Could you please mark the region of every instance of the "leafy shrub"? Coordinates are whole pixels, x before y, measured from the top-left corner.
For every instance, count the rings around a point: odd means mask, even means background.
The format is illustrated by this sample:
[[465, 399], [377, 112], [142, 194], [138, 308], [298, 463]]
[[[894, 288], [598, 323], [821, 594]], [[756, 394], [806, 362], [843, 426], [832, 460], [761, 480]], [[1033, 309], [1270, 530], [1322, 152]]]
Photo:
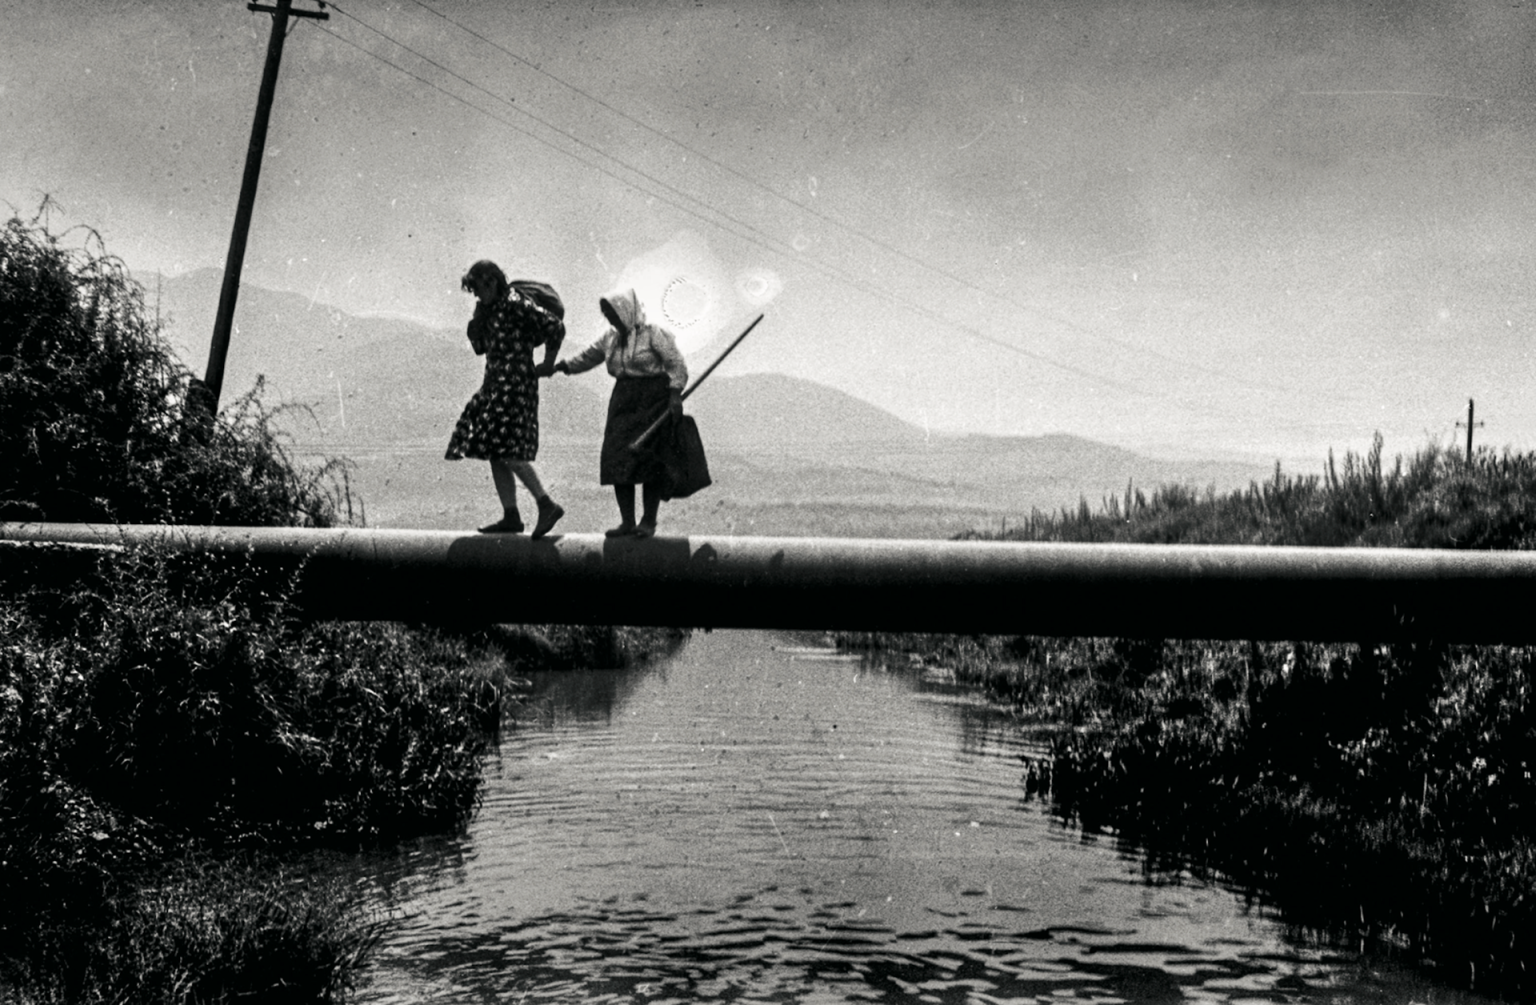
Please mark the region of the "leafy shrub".
[[305, 468], [288, 455], [273, 422], [277, 413], [263, 407], [259, 384], [208, 424], [189, 422], [185, 413], [191, 377], [163, 339], [159, 320], [146, 312], [141, 288], [92, 231], [80, 247], [70, 247], [44, 227], [13, 216], [0, 230], [0, 519], [327, 526], [352, 517], [344, 461]]
[[[259, 579], [198, 559], [142, 553], [108, 558], [92, 590], [66, 597], [34, 593], [0, 599], [0, 971], [34, 1000], [223, 1001], [254, 994], [264, 1000], [321, 1000], [338, 992], [376, 939], [359, 902], [331, 884], [282, 881], [271, 867], [239, 868], [225, 857], [233, 847], [364, 841], [463, 826], [477, 802], [482, 754], [495, 726], [500, 694], [494, 655], [472, 653], [461, 641], [389, 624], [304, 624], [284, 618], [281, 597]], [[167, 872], [163, 864], [172, 848], [193, 852]]]
[[103, 894], [97, 912], [49, 912], [37, 918], [27, 934], [31, 952], [13, 954], [0, 965], [0, 990], [9, 982], [14, 1000], [21, 1003], [98, 1002], [184, 1005], [241, 1001], [309, 1003], [341, 1001], [382, 932], [383, 919], [370, 915], [357, 893], [336, 876], [297, 875], [274, 861], [257, 858], [220, 860], [178, 859], [131, 884], [117, 884]]
[[12, 614], [17, 633], [0, 642], [0, 654], [10, 661], [16, 694], [48, 694], [48, 708], [31, 712], [30, 736], [17, 742], [48, 771], [123, 813], [221, 839], [280, 831], [352, 839], [451, 828], [466, 821], [476, 802], [480, 757], [495, 725], [497, 699], [490, 654], [474, 657], [460, 640], [386, 623], [299, 623], [282, 618], [282, 605], [254, 578], [209, 559], [138, 554], [110, 559], [97, 595], [74, 600], [71, 617], [49, 625]]

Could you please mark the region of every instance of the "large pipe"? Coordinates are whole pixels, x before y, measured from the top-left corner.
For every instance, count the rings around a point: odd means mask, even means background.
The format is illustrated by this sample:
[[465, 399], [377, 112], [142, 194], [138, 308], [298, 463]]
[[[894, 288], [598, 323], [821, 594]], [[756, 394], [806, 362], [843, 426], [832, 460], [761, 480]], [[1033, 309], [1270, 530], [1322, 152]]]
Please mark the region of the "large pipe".
[[313, 617], [370, 620], [601, 624], [1219, 639], [1377, 641], [1430, 638], [1450, 642], [1536, 642], [1536, 619], [1529, 615], [1536, 588], [1536, 553], [1241, 546], [1115, 545], [749, 537], [659, 537], [643, 540], [572, 534], [542, 538], [403, 530], [131, 526], [0, 523], [0, 562], [17, 548], [158, 547], [174, 551], [250, 556], [255, 562], [297, 569], [297, 605]]

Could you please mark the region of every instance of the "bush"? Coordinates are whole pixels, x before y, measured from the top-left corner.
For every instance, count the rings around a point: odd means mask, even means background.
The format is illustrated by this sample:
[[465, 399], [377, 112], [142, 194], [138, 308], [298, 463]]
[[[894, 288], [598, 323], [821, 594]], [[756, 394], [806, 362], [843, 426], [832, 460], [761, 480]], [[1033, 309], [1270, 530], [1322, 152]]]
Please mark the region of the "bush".
[[340, 1001], [382, 933], [383, 919], [368, 914], [359, 894], [338, 877], [300, 876], [272, 861], [256, 858], [215, 861], [194, 858], [177, 860], [130, 884], [117, 884], [102, 896], [97, 912], [51, 912], [35, 918], [27, 936], [30, 952], [14, 954], [0, 965], [0, 991], [9, 983], [18, 1003], [101, 1002], [165, 1005], [243, 1001], [308, 1003]]
[[[377, 938], [357, 899], [333, 884], [289, 882], [272, 864], [250, 869], [227, 857], [237, 848], [364, 842], [464, 826], [478, 801], [481, 759], [499, 712], [498, 657], [473, 652], [459, 640], [389, 624], [304, 624], [284, 618], [280, 592], [211, 560], [139, 553], [108, 558], [93, 590], [65, 598], [35, 593], [0, 600], [0, 970], [32, 1000], [223, 1001], [254, 993], [266, 1000], [310, 1000], [337, 993]], [[171, 847], [191, 856], [163, 866]], [[267, 981], [287, 981], [278, 999]]]
[[0, 230], [0, 519], [261, 525], [329, 526], [352, 517], [346, 463], [334, 460], [313, 468], [296, 464], [273, 425], [277, 413], [261, 406], [259, 384], [208, 424], [188, 421], [185, 414], [191, 377], [162, 338], [160, 322], [146, 313], [142, 289], [90, 231], [81, 247], [69, 247], [43, 227], [13, 216]]
[[498, 698], [492, 654], [473, 655], [460, 640], [386, 623], [298, 623], [283, 618], [281, 601], [253, 579], [209, 559], [139, 553], [108, 559], [99, 590], [71, 602], [71, 616], [44, 623], [11, 607], [11, 630], [0, 642], [0, 657], [8, 668], [0, 690], [19, 696], [0, 726], [18, 733], [12, 755], [33, 758], [27, 777], [60, 777], [114, 810], [218, 841], [256, 836], [287, 841], [304, 834], [351, 840], [453, 828], [466, 822], [475, 805], [481, 756], [495, 729]]

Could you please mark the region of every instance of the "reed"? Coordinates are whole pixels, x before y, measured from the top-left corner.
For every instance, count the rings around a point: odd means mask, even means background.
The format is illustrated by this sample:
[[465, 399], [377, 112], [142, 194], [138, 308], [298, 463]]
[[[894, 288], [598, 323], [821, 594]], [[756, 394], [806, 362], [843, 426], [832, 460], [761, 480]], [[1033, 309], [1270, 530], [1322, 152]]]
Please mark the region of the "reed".
[[1469, 464], [1461, 454], [1431, 443], [1409, 457], [1397, 456], [1389, 466], [1383, 457], [1384, 441], [1378, 433], [1366, 454], [1346, 453], [1341, 465], [1331, 452], [1321, 474], [1302, 476], [1284, 474], [1277, 463], [1273, 477], [1225, 494], [1178, 484], [1162, 485], [1148, 492], [1129, 483], [1123, 495], [1106, 496], [1095, 511], [1084, 497], [1077, 506], [1050, 513], [1034, 510], [1027, 518], [1010, 520], [1005, 535], [981, 529], [960, 536], [965, 539], [998, 539], [1039, 541], [1425, 547], [1483, 549], [1527, 548], [1536, 543], [1536, 454], [1479, 449]]

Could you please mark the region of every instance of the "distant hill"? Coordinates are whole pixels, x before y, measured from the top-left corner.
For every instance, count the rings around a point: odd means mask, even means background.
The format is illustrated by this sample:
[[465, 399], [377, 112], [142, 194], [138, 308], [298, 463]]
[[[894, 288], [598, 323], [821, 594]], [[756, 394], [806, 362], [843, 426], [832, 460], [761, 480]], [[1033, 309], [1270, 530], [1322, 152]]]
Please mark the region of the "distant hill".
[[1270, 469], [1258, 465], [1218, 461], [1164, 461], [1065, 433], [1031, 437], [929, 433], [878, 408], [835, 389], [806, 380], [771, 373], [730, 378], [715, 378], [687, 405], [711, 448], [730, 450], [777, 467], [798, 468], [808, 484], [825, 484], [828, 470], [865, 475], [882, 471], [894, 490], [899, 480], [908, 494], [929, 501], [947, 492], [955, 501], [976, 505], [1051, 509], [1075, 504], [1081, 496], [1097, 507], [1103, 496], [1123, 493], [1128, 483], [1147, 491], [1167, 482], [1228, 490], [1265, 477]]
[[712, 376], [697, 395], [690, 396], [686, 407], [710, 433], [711, 442], [748, 452], [772, 455], [799, 455], [816, 460], [841, 459], [846, 451], [889, 450], [904, 451], [920, 449], [925, 439], [923, 431], [885, 411], [845, 393], [811, 381], [777, 374], [756, 374], [738, 377]]
[[[237, 301], [236, 324], [242, 331], [231, 341], [231, 366], [238, 355], [252, 361], [282, 360], [286, 369], [313, 357], [325, 357], [363, 345], [403, 337], [429, 336], [454, 343], [461, 341], [464, 333], [430, 328], [402, 318], [354, 316], [300, 294], [273, 291], [243, 283]], [[170, 278], [150, 279], [144, 284], [152, 306], [158, 293], [161, 314], [171, 322], [167, 332], [187, 363], [198, 373], [204, 368], [222, 283], [222, 269], [205, 268]]]
[[[472, 352], [463, 331], [430, 328], [405, 319], [357, 317], [299, 295], [242, 284], [226, 367], [223, 401], [249, 390], [259, 375], [265, 377], [269, 402], [310, 406], [314, 419], [292, 417], [289, 425], [300, 442], [363, 447], [445, 440], [463, 405], [480, 384], [484, 362]], [[204, 370], [219, 294], [221, 271], [207, 268], [160, 282], [161, 313], [169, 317], [167, 336], [197, 374]], [[549, 435], [600, 436], [606, 407], [597, 387], [575, 382], [544, 383], [542, 422]]]
[[[1124, 493], [1128, 482], [1147, 491], [1167, 482], [1228, 490], [1269, 475], [1268, 467], [1233, 462], [1165, 461], [1067, 434], [1015, 437], [929, 433], [851, 395], [811, 381], [774, 373], [714, 378], [687, 404], [705, 439], [716, 481], [708, 496], [802, 515], [806, 506], [852, 513], [862, 506], [979, 514], [1051, 510]], [[434, 329], [405, 319], [356, 317], [303, 296], [243, 286], [225, 379], [225, 402], [250, 388], [259, 373], [267, 379], [267, 402], [306, 404], [313, 414], [293, 413], [286, 422], [300, 448], [361, 458], [357, 484], [379, 512], [399, 512], [418, 522], [447, 508], [421, 500], [378, 508], [380, 496], [431, 492], [434, 484], [471, 485], [478, 478], [457, 470], [445, 483], [440, 452], [464, 403], [479, 385], [483, 369], [460, 329]], [[542, 466], [568, 484], [590, 479], [596, 504], [595, 449], [601, 434], [611, 381], [600, 372], [541, 383]], [[166, 333], [195, 372], [202, 371], [219, 295], [219, 270], [203, 270], [159, 282], [159, 310], [171, 320]], [[158, 284], [146, 284], [152, 301]]]

